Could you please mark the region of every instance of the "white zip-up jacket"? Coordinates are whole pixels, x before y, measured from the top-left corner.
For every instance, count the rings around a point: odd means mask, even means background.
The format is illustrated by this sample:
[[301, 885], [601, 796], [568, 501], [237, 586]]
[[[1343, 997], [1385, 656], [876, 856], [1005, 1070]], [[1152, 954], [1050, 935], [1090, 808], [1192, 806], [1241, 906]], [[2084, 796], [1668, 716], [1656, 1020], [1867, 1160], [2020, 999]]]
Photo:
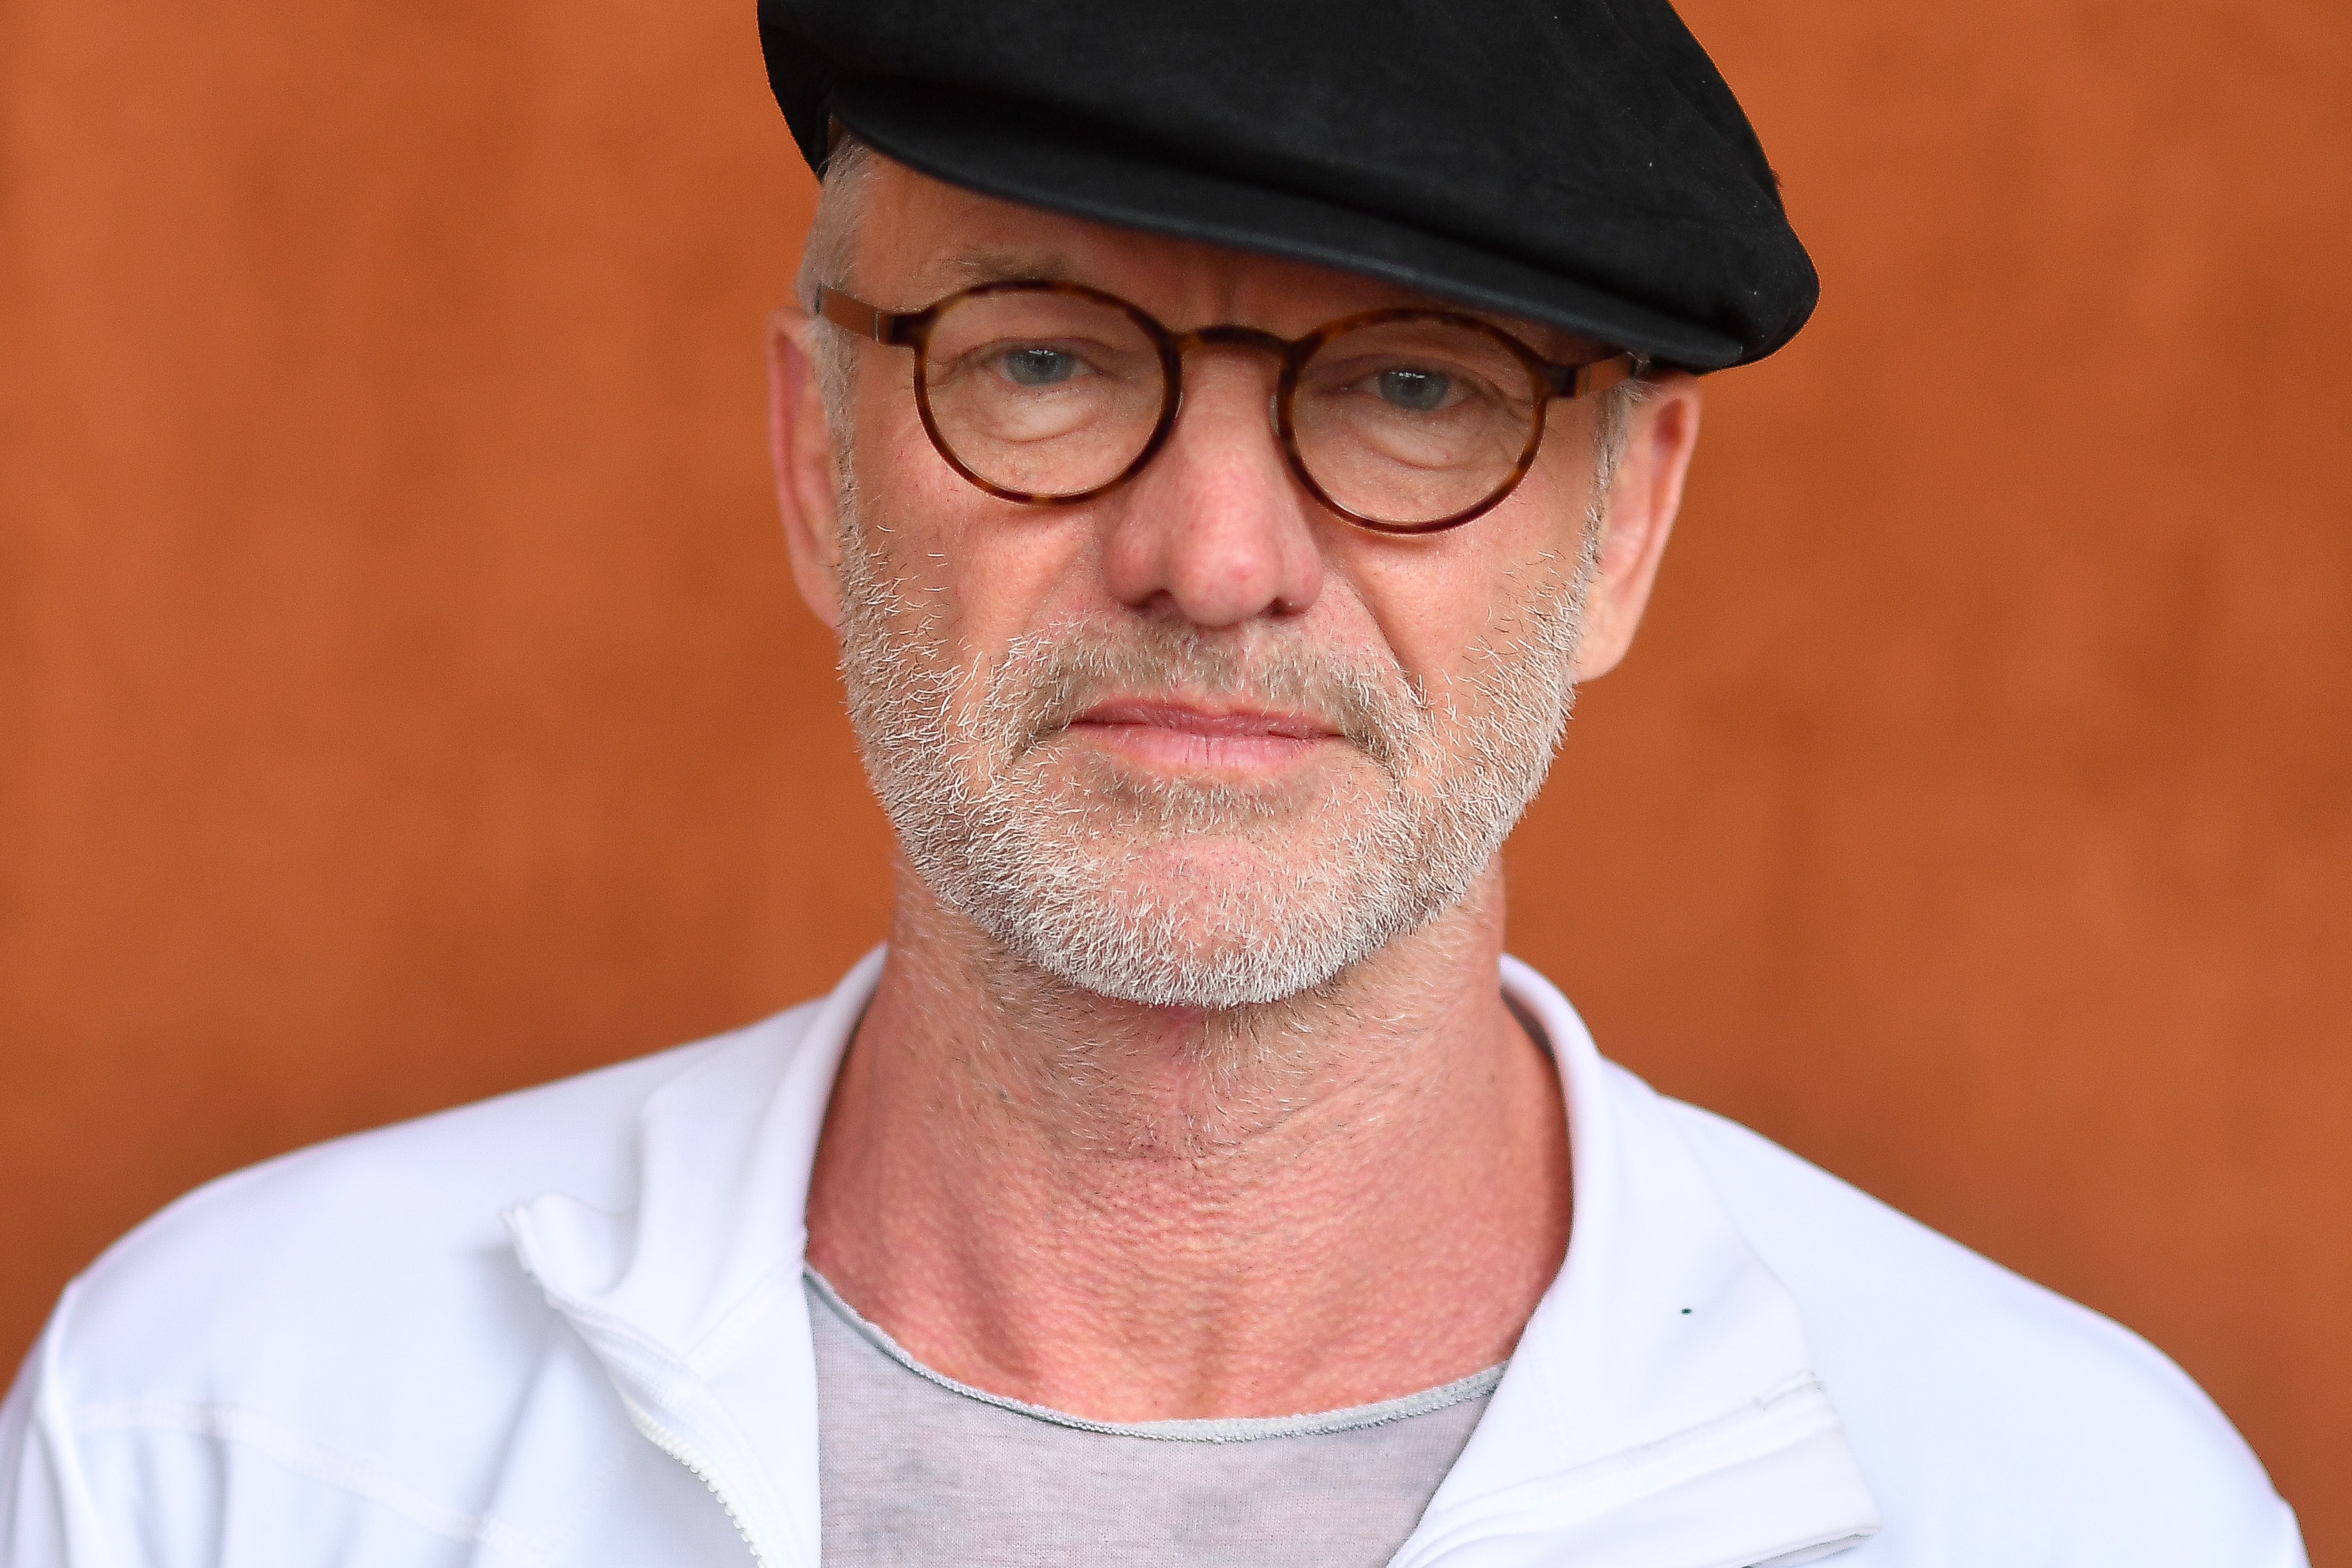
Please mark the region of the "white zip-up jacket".
[[[457, 1564], [818, 1566], [820, 1535], [814, 1373], [802, 1282], [805, 1187], [835, 1067], [881, 967], [877, 952], [825, 999], [715, 1040], [295, 1154], [210, 1184], [140, 1227], [69, 1288], [0, 1415], [0, 1568], [457, 1568]], [[1841, 1556], [1839, 1568], [2302, 1568], [2294, 1519], [2227, 1422], [2176, 1367], [2131, 1334], [1975, 1257], [1733, 1124], [1665, 1100], [1600, 1058], [1567, 1002], [1530, 970], [1506, 960], [1505, 985], [1549, 1036], [1568, 1098], [1575, 1185], [1572, 1243], [1469, 1445], [1394, 1563], [1401, 1568], [1743, 1568]]]

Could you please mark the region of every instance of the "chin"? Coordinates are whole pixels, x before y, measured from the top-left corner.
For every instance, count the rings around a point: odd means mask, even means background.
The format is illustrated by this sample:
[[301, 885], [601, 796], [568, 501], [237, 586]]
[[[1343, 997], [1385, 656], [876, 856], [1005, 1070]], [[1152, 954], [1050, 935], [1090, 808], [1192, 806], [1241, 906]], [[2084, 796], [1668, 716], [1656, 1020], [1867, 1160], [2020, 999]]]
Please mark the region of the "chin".
[[1203, 941], [1187, 944], [1055, 943], [1033, 945], [1023, 956], [1034, 965], [1080, 990], [1110, 1000], [1150, 1007], [1213, 1012], [1278, 1004], [1328, 983], [1353, 959], [1333, 964], [1318, 953], [1305, 963], [1271, 962], [1265, 947], [1255, 942]]
[[1440, 789], [1411, 794], [1365, 759], [1322, 764], [1284, 779], [1252, 782], [1148, 777], [1099, 755], [1066, 756], [1049, 750], [1008, 778], [953, 791], [912, 788], [884, 795], [912, 865], [936, 895], [1027, 966], [1097, 995], [1155, 1007], [1223, 1010], [1280, 1002], [1317, 989], [1454, 902], [1486, 865], [1508, 822], [1486, 792]]
[[1279, 1002], [1320, 986], [1424, 917], [1424, 910], [1402, 907], [1392, 879], [1323, 855], [1274, 855], [1244, 840], [1168, 842], [1132, 851], [1093, 846], [1031, 862], [1019, 888], [969, 910], [998, 940], [1034, 966], [1097, 995], [1147, 1005], [1220, 1010]]

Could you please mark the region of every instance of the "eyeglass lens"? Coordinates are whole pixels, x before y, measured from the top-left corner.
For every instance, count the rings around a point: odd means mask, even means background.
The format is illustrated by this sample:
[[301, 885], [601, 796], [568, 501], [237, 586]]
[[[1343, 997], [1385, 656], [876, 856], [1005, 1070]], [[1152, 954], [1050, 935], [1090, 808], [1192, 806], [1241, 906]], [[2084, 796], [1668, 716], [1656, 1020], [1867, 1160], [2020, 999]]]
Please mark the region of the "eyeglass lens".
[[[1105, 302], [1056, 292], [1005, 291], [965, 296], [934, 321], [924, 352], [924, 386], [935, 434], [957, 462], [991, 486], [1043, 499], [1081, 495], [1117, 480], [1149, 446], [1171, 394], [1157, 343], [1133, 317]], [[1542, 394], [1532, 369], [1497, 341], [1455, 322], [1409, 319], [1359, 325], [1323, 342], [1299, 370], [1290, 405], [1297, 458], [1329, 500], [1358, 516], [1403, 526], [1437, 521], [1475, 507], [1514, 479], [1541, 412]]]

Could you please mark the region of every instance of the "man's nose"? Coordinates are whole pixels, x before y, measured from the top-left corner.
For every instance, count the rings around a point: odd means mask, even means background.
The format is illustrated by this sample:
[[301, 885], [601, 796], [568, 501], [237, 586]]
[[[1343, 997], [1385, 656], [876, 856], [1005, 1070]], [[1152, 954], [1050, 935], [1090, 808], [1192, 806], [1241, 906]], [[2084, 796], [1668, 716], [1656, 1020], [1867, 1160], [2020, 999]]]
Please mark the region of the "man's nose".
[[1317, 503], [1298, 485], [1281, 453], [1270, 412], [1275, 368], [1259, 353], [1221, 346], [1193, 350], [1185, 367], [1182, 406], [1166, 446], [1118, 499], [1102, 548], [1106, 585], [1122, 603], [1139, 610], [1160, 604], [1194, 624], [1213, 628], [1239, 625], [1260, 616], [1302, 614], [1322, 592], [1323, 562], [1317, 542]]

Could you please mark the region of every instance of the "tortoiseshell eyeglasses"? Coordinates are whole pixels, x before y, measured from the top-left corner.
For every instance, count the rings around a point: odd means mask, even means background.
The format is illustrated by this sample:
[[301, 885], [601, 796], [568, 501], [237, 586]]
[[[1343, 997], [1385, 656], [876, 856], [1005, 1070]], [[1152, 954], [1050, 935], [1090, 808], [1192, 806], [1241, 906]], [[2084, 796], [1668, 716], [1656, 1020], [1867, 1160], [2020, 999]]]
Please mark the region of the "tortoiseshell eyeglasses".
[[986, 493], [1025, 505], [1054, 506], [1087, 502], [1135, 477], [1169, 440], [1181, 404], [1182, 355], [1204, 344], [1265, 351], [1281, 362], [1272, 416], [1289, 469], [1318, 501], [1350, 522], [1388, 534], [1426, 534], [1465, 524], [1503, 500], [1531, 468], [1543, 437], [1549, 402], [1594, 394], [1646, 372], [1647, 361], [1629, 353], [1582, 363], [1554, 363], [1511, 334], [1475, 316], [1432, 309], [1387, 308], [1345, 316], [1295, 340], [1234, 323], [1174, 333], [1135, 304], [1076, 283], [1027, 279], [985, 283], [950, 294], [919, 311], [887, 312], [829, 287], [820, 290], [818, 314], [861, 337], [914, 351], [914, 392], [922, 424], [944, 460]]

